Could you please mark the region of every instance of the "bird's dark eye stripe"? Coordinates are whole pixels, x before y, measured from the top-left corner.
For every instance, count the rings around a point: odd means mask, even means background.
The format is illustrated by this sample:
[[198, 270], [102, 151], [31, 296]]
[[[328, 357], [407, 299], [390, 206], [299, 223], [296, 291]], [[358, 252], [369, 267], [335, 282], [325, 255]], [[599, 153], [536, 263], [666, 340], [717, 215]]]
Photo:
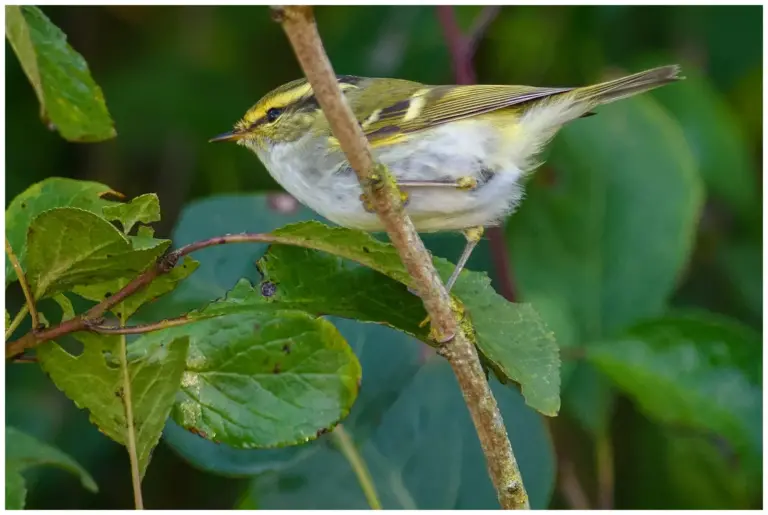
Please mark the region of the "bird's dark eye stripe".
[[273, 122], [277, 120], [282, 113], [282, 109], [273, 107], [268, 110], [266, 114], [266, 118], [267, 122]]

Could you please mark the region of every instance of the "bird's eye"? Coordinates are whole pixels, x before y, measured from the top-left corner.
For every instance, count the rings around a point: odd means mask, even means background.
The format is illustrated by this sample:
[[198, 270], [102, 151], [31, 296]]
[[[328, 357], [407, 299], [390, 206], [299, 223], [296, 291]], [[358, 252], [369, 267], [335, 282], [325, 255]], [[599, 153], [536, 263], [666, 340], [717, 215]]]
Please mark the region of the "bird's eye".
[[278, 108], [272, 108], [267, 111], [266, 118], [267, 116], [267, 121], [271, 123], [277, 120], [281, 114], [282, 110]]

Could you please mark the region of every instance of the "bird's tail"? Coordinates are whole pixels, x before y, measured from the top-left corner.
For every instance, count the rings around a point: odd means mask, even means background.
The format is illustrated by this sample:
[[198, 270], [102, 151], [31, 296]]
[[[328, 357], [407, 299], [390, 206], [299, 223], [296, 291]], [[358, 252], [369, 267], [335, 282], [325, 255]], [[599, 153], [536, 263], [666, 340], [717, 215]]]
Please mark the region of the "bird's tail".
[[677, 65], [669, 65], [648, 70], [621, 78], [586, 87], [578, 88], [572, 91], [576, 99], [595, 106], [608, 103], [650, 90], [684, 78], [679, 75], [681, 68]]

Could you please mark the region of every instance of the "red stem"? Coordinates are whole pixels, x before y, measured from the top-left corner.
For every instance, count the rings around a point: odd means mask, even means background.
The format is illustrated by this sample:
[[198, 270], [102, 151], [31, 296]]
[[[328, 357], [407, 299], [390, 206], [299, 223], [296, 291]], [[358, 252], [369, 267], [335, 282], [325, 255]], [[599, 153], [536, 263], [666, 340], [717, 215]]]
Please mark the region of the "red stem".
[[[453, 6], [437, 6], [437, 16], [442, 28], [444, 36], [451, 55], [451, 60], [456, 83], [468, 85], [477, 83], [476, 75], [473, 65], [473, 55], [478, 42], [482, 37], [499, 11], [499, 6], [489, 6], [484, 8], [473, 24], [473, 28], [469, 37], [461, 33]], [[490, 227], [487, 232], [493, 264], [498, 279], [500, 292], [508, 301], [514, 301], [515, 297], [513, 282], [510, 270], [511, 262], [502, 227]]]

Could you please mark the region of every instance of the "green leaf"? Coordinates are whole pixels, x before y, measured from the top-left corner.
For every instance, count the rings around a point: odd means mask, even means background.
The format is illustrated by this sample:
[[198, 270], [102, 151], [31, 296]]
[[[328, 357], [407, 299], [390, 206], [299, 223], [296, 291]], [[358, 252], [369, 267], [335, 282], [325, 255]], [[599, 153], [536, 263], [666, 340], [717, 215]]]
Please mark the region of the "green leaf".
[[103, 210], [103, 214], [106, 219], [112, 221], [119, 221], [123, 227], [123, 233], [129, 234], [134, 225], [140, 222], [146, 224], [159, 221], [161, 217], [159, 200], [156, 194], [145, 194], [134, 198], [130, 202], [106, 207]]
[[759, 335], [737, 322], [711, 314], [690, 313], [671, 316], [642, 323], [632, 328], [617, 338], [595, 343], [588, 348], [588, 360], [614, 381], [616, 385], [635, 400], [647, 416], [664, 423], [713, 432], [726, 438], [742, 456], [760, 457], [761, 452], [761, 347]]
[[[158, 298], [172, 291], [198, 268], [199, 263], [186, 255], [183, 260], [168, 273], [158, 276], [147, 286], [132, 295], [122, 302], [112, 307], [110, 311], [120, 317], [129, 318], [146, 303], [152, 302]], [[128, 277], [123, 277], [92, 284], [87, 284], [73, 287], [73, 291], [82, 297], [99, 302], [125, 287], [132, 278]]]
[[6, 427], [5, 437], [6, 503], [6, 509], [23, 509], [26, 497], [26, 488], [22, 473], [29, 468], [39, 466], [55, 466], [79, 476], [83, 487], [94, 493], [98, 492], [98, 487], [89, 473], [69, 456], [61, 451], [43, 442], [12, 427]]
[[37, 353], [41, 366], [57, 386], [79, 407], [89, 410], [91, 421], [105, 434], [122, 445], [127, 445], [127, 431], [134, 431], [139, 468], [142, 477], [146, 470], [152, 450], [157, 443], [177, 392], [180, 386], [190, 340], [183, 337], [169, 341], [167, 345], [159, 346], [131, 359], [128, 364], [134, 427], [129, 428], [126, 421], [125, 408], [126, 397], [122, 372], [116, 361], [115, 353], [118, 352], [120, 336], [108, 336], [85, 333], [76, 333], [75, 337], [83, 343], [85, 350], [78, 356], [73, 356], [53, 341], [38, 348]]
[[[472, 423], [458, 387], [448, 364], [434, 356], [423, 365], [419, 364], [419, 349], [408, 338], [392, 334], [391, 330], [343, 321], [342, 328], [352, 341], [360, 341], [356, 347], [366, 372], [360, 398], [344, 425], [345, 430], [354, 440], [359, 453], [367, 466], [384, 509], [498, 509], [496, 496], [487, 474], [485, 461]], [[339, 451], [334, 435], [328, 433], [309, 445], [315, 450], [294, 463], [261, 474], [255, 478], [246, 500], [256, 501], [260, 509], [364, 509], [368, 506], [352, 468]], [[525, 405], [519, 393], [494, 382], [492, 387], [505, 420], [510, 425], [512, 442], [533, 507], [544, 508], [548, 505], [554, 483], [554, 463], [541, 416]], [[352, 338], [352, 330], [364, 339]], [[397, 362], [390, 359], [393, 354], [398, 356]]]
[[[228, 294], [225, 301], [206, 307], [202, 312], [207, 315], [214, 315], [228, 309], [249, 310], [271, 303], [282, 309], [299, 309], [318, 314], [327, 314], [387, 324], [430, 343], [426, 328], [418, 327], [425, 315], [421, 301], [407, 290], [410, 279], [393, 247], [359, 231], [328, 227], [316, 221], [289, 225], [272, 233], [285, 242], [331, 252], [337, 256], [322, 255], [315, 250], [283, 246], [271, 247], [267, 255], [259, 261], [258, 266], [265, 278], [257, 291], [242, 281]], [[479, 349], [499, 370], [503, 376], [521, 384], [527, 403], [548, 415], [555, 415], [559, 408], [559, 366], [558, 349], [551, 334], [530, 305], [510, 303], [494, 292], [486, 274], [465, 271], [455, 285], [455, 293], [464, 303], [473, 322]], [[438, 258], [434, 260], [444, 279], [450, 275], [454, 265]], [[397, 283], [367, 269], [346, 262], [335, 256], [351, 259], [402, 283]]]
[[524, 299], [532, 295], [560, 297], [568, 303], [572, 320], [579, 324], [580, 341], [586, 341], [608, 335], [642, 318], [660, 313], [672, 291], [691, 251], [702, 200], [703, 188], [680, 128], [651, 99], [639, 97], [603, 107], [597, 116], [575, 122], [564, 128], [554, 143], [549, 167], [537, 172], [542, 180], [550, 172], [554, 174], [554, 185], [533, 181], [519, 213], [510, 218], [507, 229], [508, 243], [512, 253], [518, 289]]
[[[506, 230], [517, 291], [524, 301], [538, 302], [544, 299], [558, 307], [556, 337], [580, 345], [614, 334], [638, 320], [660, 314], [675, 288], [692, 249], [703, 196], [703, 186], [680, 127], [650, 98], [641, 96], [599, 108], [597, 116], [575, 121], [564, 128], [554, 141], [548, 163], [534, 175], [527, 188], [527, 196], [518, 213], [508, 219]], [[582, 392], [594, 392], [599, 398], [581, 399], [580, 405], [609, 407], [610, 403], [601, 402], [611, 393], [583, 387]], [[600, 420], [604, 415], [592, 413], [578, 418]], [[574, 324], [571, 329], [562, 323]], [[572, 380], [570, 387], [579, 387]]]
[[[103, 198], [109, 194], [121, 196], [104, 184], [93, 182], [54, 177], [34, 184], [13, 199], [6, 211], [5, 219], [6, 223], [6, 235], [21, 265], [22, 269], [26, 270], [27, 240], [27, 230], [33, 219], [44, 211], [58, 207], [76, 207], [101, 215], [102, 208], [115, 203]], [[6, 257], [6, 286], [17, 279], [15, 271]]]
[[725, 100], [712, 85], [707, 77], [697, 72], [695, 66], [683, 65], [685, 80], [671, 87], [664, 87], [654, 92], [654, 96], [680, 124], [708, 191], [712, 196], [724, 202], [739, 215], [747, 217], [753, 213], [759, 200], [759, 175], [751, 161], [750, 150], [738, 120]]
[[70, 290], [76, 286], [114, 280], [118, 278], [133, 278], [153, 263], [171, 245], [169, 240], [138, 241], [130, 239], [104, 219], [90, 212], [75, 208], [58, 208], [41, 213], [32, 223], [28, 231], [28, 279], [35, 299]]
[[314, 438], [346, 416], [357, 395], [361, 371], [353, 352], [332, 324], [302, 312], [254, 310], [250, 312], [203, 320], [146, 335], [133, 345], [133, 349], [151, 349], [182, 334], [190, 336], [190, 348], [182, 383], [172, 414], [178, 424], [208, 439], [240, 448], [263, 448], [301, 444]]
[[64, 138], [71, 141], [90, 142], [106, 140], [116, 136], [112, 120], [107, 110], [101, 89], [93, 80], [83, 57], [66, 42], [66, 35], [52, 23], [36, 6], [6, 6], [6, 35], [37, 95], [40, 105], [41, 117], [45, 123], [52, 123]]

